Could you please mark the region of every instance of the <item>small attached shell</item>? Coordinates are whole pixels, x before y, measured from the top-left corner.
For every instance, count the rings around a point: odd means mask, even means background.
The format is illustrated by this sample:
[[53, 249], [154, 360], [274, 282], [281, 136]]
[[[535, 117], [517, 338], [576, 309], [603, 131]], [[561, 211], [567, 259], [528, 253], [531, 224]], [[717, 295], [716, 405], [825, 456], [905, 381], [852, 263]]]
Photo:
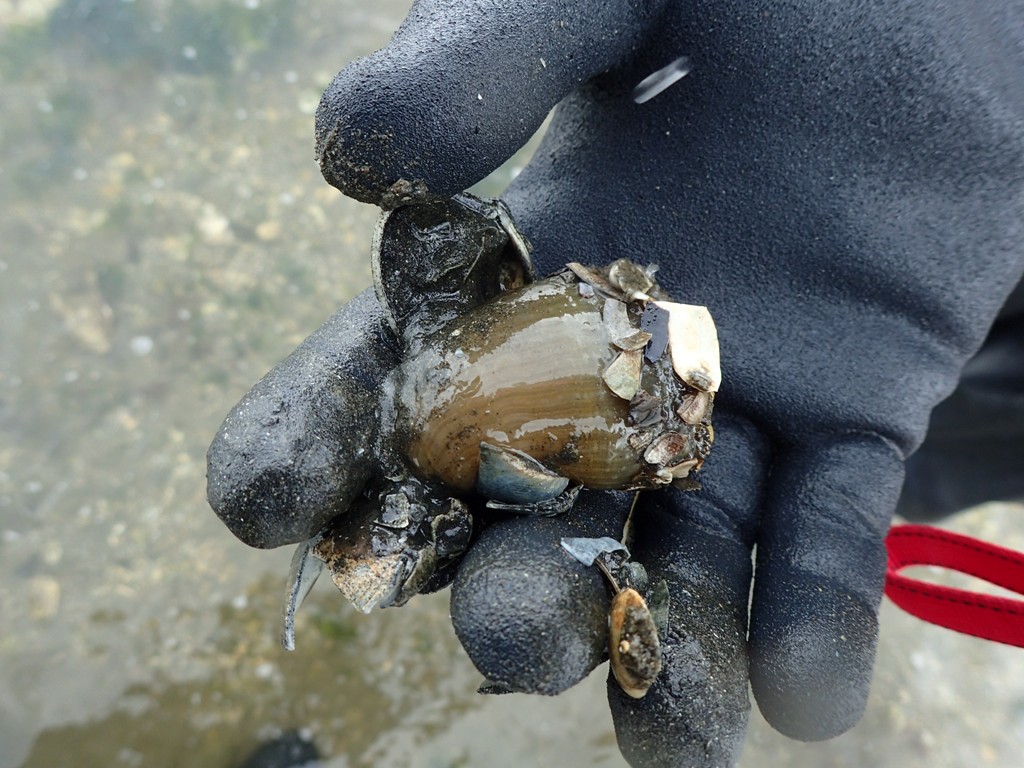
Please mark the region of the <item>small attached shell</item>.
[[565, 537], [560, 540], [561, 547], [582, 564], [588, 566], [592, 566], [600, 555], [615, 552], [624, 552], [628, 557], [628, 551], [622, 543], [606, 535], [605, 537]]
[[626, 259], [619, 259], [610, 266], [608, 272], [610, 282], [622, 291], [629, 300], [646, 300], [650, 298], [648, 294], [655, 285], [652, 274], [658, 269], [654, 265], [644, 268]]
[[571, 262], [567, 264], [568, 269], [576, 275], [582, 282], [587, 284], [605, 296], [617, 299], [625, 299], [618, 287], [609, 282], [606, 278], [597, 271], [591, 268], [576, 262]]
[[652, 338], [652, 334], [641, 330], [636, 330], [629, 335], [617, 338], [613, 342], [616, 347], [624, 351], [643, 350]]
[[706, 416], [710, 406], [711, 400], [709, 393], [701, 391], [692, 394], [688, 394], [684, 396], [682, 403], [676, 410], [677, 415], [688, 425], [694, 426], [700, 423]]
[[640, 349], [631, 351], [623, 351], [608, 365], [603, 374], [603, 379], [614, 394], [623, 399], [629, 401], [635, 396], [640, 389], [643, 354]]
[[502, 446], [481, 442], [479, 447], [480, 459], [477, 482], [478, 491], [492, 500], [513, 504], [529, 504], [553, 499], [568, 487], [568, 479], [553, 472], [525, 452]]
[[610, 298], [605, 301], [602, 311], [602, 320], [613, 343], [617, 343], [617, 340], [629, 336], [637, 330], [630, 321], [626, 303]]
[[676, 432], [668, 432], [659, 436], [644, 452], [644, 460], [650, 464], [661, 466], [671, 466], [680, 456], [686, 456], [691, 443], [686, 436]]
[[613, 600], [609, 618], [609, 653], [612, 672], [625, 693], [634, 698], [643, 698], [661, 670], [661, 648], [655, 621], [643, 597], [635, 589], [627, 588], [619, 592]]
[[673, 367], [682, 380], [700, 390], [713, 393], [718, 390], [722, 379], [717, 330], [707, 307], [663, 301], [655, 301], [656, 306], [669, 312], [669, 346]]
[[700, 460], [695, 458], [682, 461], [675, 465], [666, 468], [671, 475], [673, 480], [688, 478], [690, 471], [698, 467]]
[[651, 334], [637, 328], [630, 319], [626, 303], [613, 298], [606, 298], [602, 311], [602, 321], [614, 346], [621, 350], [630, 351], [643, 349], [651, 339]]
[[332, 580], [341, 593], [357, 610], [369, 614], [377, 605], [385, 606], [392, 603], [404, 584], [408, 571], [407, 560], [400, 552], [384, 555], [338, 555], [333, 557], [325, 552], [317, 557], [328, 557], [327, 564], [331, 571]]

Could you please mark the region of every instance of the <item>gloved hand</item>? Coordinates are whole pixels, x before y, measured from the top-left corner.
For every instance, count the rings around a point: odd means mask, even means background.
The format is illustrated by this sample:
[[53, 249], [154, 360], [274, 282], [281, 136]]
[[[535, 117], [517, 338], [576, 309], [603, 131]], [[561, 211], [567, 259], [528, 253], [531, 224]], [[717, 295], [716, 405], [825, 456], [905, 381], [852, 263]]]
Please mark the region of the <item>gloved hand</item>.
[[[883, 539], [900, 492], [905, 460], [922, 440], [932, 407], [950, 393], [1024, 269], [1019, 227], [1024, 217], [1024, 98], [1018, 86], [1023, 15], [1013, 3], [809, 2], [791, 4], [627, 2], [586, 8], [560, 2], [502, 5], [429, 0], [418, 3], [386, 49], [349, 66], [332, 83], [317, 115], [318, 154], [327, 181], [360, 201], [392, 203], [395, 182], [447, 196], [468, 187], [511, 155], [561, 101], [540, 150], [505, 196], [543, 272], [571, 260], [600, 265], [621, 257], [660, 263], [659, 281], [677, 301], [708, 305], [718, 324], [725, 380], [715, 403], [715, 448], [701, 473], [702, 491], [645, 493], [637, 514], [633, 556], [668, 584], [672, 603], [661, 676], [643, 700], [628, 699], [612, 684], [609, 690], [621, 749], [637, 765], [727, 765], [737, 758], [746, 724], [748, 677], [763, 715], [783, 733], [801, 739], [831, 738], [856, 723], [864, 707], [873, 661], [885, 561]], [[613, 531], [625, 512], [621, 496], [591, 494], [566, 519], [510, 521], [488, 528], [463, 562], [452, 595], [453, 620], [462, 642], [484, 675], [517, 689], [553, 693], [575, 682], [600, 659], [603, 639], [588, 607], [608, 602], [601, 580], [558, 550], [559, 536]], [[292, 366], [271, 374], [232, 415], [229, 437], [211, 449], [211, 483], [225, 465], [256, 488], [264, 470], [284, 492], [259, 506], [256, 544], [280, 541], [317, 525], [301, 481], [322, 490], [321, 473], [263, 457], [288, 457], [304, 439], [327, 449], [341, 432], [312, 406], [273, 415], [274, 401], [301, 379], [306, 404], [338, 384], [326, 375], [357, 342], [320, 334]], [[639, 81], [686, 55], [691, 74], [641, 105], [632, 96]], [[277, 437], [258, 425], [272, 418]], [[363, 333], [377, 342], [372, 321]]]

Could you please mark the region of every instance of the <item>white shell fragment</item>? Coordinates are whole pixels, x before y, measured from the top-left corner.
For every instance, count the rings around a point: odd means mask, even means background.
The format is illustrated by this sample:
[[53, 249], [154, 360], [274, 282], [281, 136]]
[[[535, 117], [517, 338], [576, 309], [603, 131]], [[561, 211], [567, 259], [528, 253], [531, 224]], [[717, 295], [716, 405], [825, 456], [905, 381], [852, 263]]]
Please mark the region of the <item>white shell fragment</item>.
[[618, 338], [613, 341], [614, 345], [621, 350], [626, 351], [643, 350], [651, 339], [653, 334], [640, 330], [635, 330], [634, 332], [626, 336]]
[[651, 339], [651, 334], [636, 328], [630, 320], [626, 303], [610, 297], [605, 300], [602, 310], [602, 320], [611, 341], [619, 350], [628, 351], [643, 349]]
[[628, 556], [628, 550], [622, 543], [613, 538], [605, 536], [593, 538], [581, 537], [563, 537], [560, 541], [562, 548], [584, 565], [589, 566], [593, 565], [597, 557], [603, 554], [622, 551]]
[[669, 466], [671, 462], [681, 455], [688, 453], [689, 441], [686, 436], [676, 432], [666, 432], [658, 437], [644, 452], [644, 460], [650, 464], [662, 466]]
[[612, 392], [619, 397], [626, 400], [630, 400], [636, 395], [640, 388], [643, 359], [642, 349], [627, 351], [622, 351], [606, 368], [602, 375], [603, 380]]
[[696, 468], [699, 463], [698, 459], [694, 458], [683, 461], [666, 469], [671, 473], [673, 479], [679, 479], [688, 477], [690, 470]]
[[654, 72], [642, 80], [635, 87], [632, 94], [634, 102], [638, 104], [643, 104], [661, 93], [690, 73], [691, 66], [689, 58], [685, 56], [680, 56], [664, 67]]
[[654, 305], [669, 312], [669, 349], [674, 370], [684, 382], [701, 390], [712, 393], [718, 390], [722, 380], [717, 329], [707, 307], [655, 300]]

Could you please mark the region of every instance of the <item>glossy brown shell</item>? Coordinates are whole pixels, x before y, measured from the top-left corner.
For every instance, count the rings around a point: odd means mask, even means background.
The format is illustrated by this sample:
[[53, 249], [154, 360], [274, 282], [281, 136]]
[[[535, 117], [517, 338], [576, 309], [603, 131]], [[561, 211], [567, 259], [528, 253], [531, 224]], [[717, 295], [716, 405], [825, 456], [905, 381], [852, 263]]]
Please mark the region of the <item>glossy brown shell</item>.
[[564, 271], [501, 296], [461, 316], [422, 341], [397, 370], [385, 394], [384, 423], [395, 424], [396, 447], [417, 474], [442, 482], [456, 491], [471, 491], [477, 482], [481, 442], [523, 452], [570, 481], [595, 489], [638, 489], [690, 483], [689, 470], [698, 469], [710, 447], [709, 417], [713, 393], [699, 391], [676, 373], [664, 343], [649, 359], [643, 344], [653, 336], [639, 329], [651, 302], [624, 298], [609, 287], [596, 290], [589, 280], [605, 286], [603, 276], [576, 264]]
[[407, 440], [405, 453], [417, 470], [463, 492], [473, 489], [479, 464], [479, 443], [483, 441], [523, 451], [573, 481], [595, 489], [622, 488], [640, 469], [636, 452], [629, 444], [628, 402], [611, 393], [601, 375], [616, 353], [601, 318], [602, 297], [581, 295], [577, 283], [561, 275], [506, 294], [471, 312], [447, 328], [401, 368], [396, 402]]

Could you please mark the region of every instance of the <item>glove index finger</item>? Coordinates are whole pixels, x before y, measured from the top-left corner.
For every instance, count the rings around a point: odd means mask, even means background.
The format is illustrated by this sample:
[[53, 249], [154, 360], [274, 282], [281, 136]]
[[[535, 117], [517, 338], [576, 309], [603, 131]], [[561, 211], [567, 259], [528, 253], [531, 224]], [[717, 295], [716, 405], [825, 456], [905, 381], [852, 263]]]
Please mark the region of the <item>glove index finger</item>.
[[896, 445], [875, 433], [842, 434], [825, 445], [817, 445], [780, 457], [774, 468], [758, 542], [749, 635], [751, 685], [762, 714], [780, 733], [805, 741], [833, 738], [855, 725], [864, 712], [879, 634], [877, 614], [883, 591], [886, 563], [885, 538], [903, 480], [903, 459]]
[[590, 77], [605, 70], [639, 46], [664, 3], [635, 0], [589, 5], [583, 14], [577, 4], [560, 0], [526, 3], [482, 3], [453, 0], [422, 0], [416, 3], [387, 47], [342, 69], [327, 89], [316, 114], [317, 157], [326, 180], [344, 193], [361, 201], [379, 204], [391, 186], [402, 179], [433, 194], [449, 196], [474, 184], [507, 159], [538, 129], [553, 106]]

